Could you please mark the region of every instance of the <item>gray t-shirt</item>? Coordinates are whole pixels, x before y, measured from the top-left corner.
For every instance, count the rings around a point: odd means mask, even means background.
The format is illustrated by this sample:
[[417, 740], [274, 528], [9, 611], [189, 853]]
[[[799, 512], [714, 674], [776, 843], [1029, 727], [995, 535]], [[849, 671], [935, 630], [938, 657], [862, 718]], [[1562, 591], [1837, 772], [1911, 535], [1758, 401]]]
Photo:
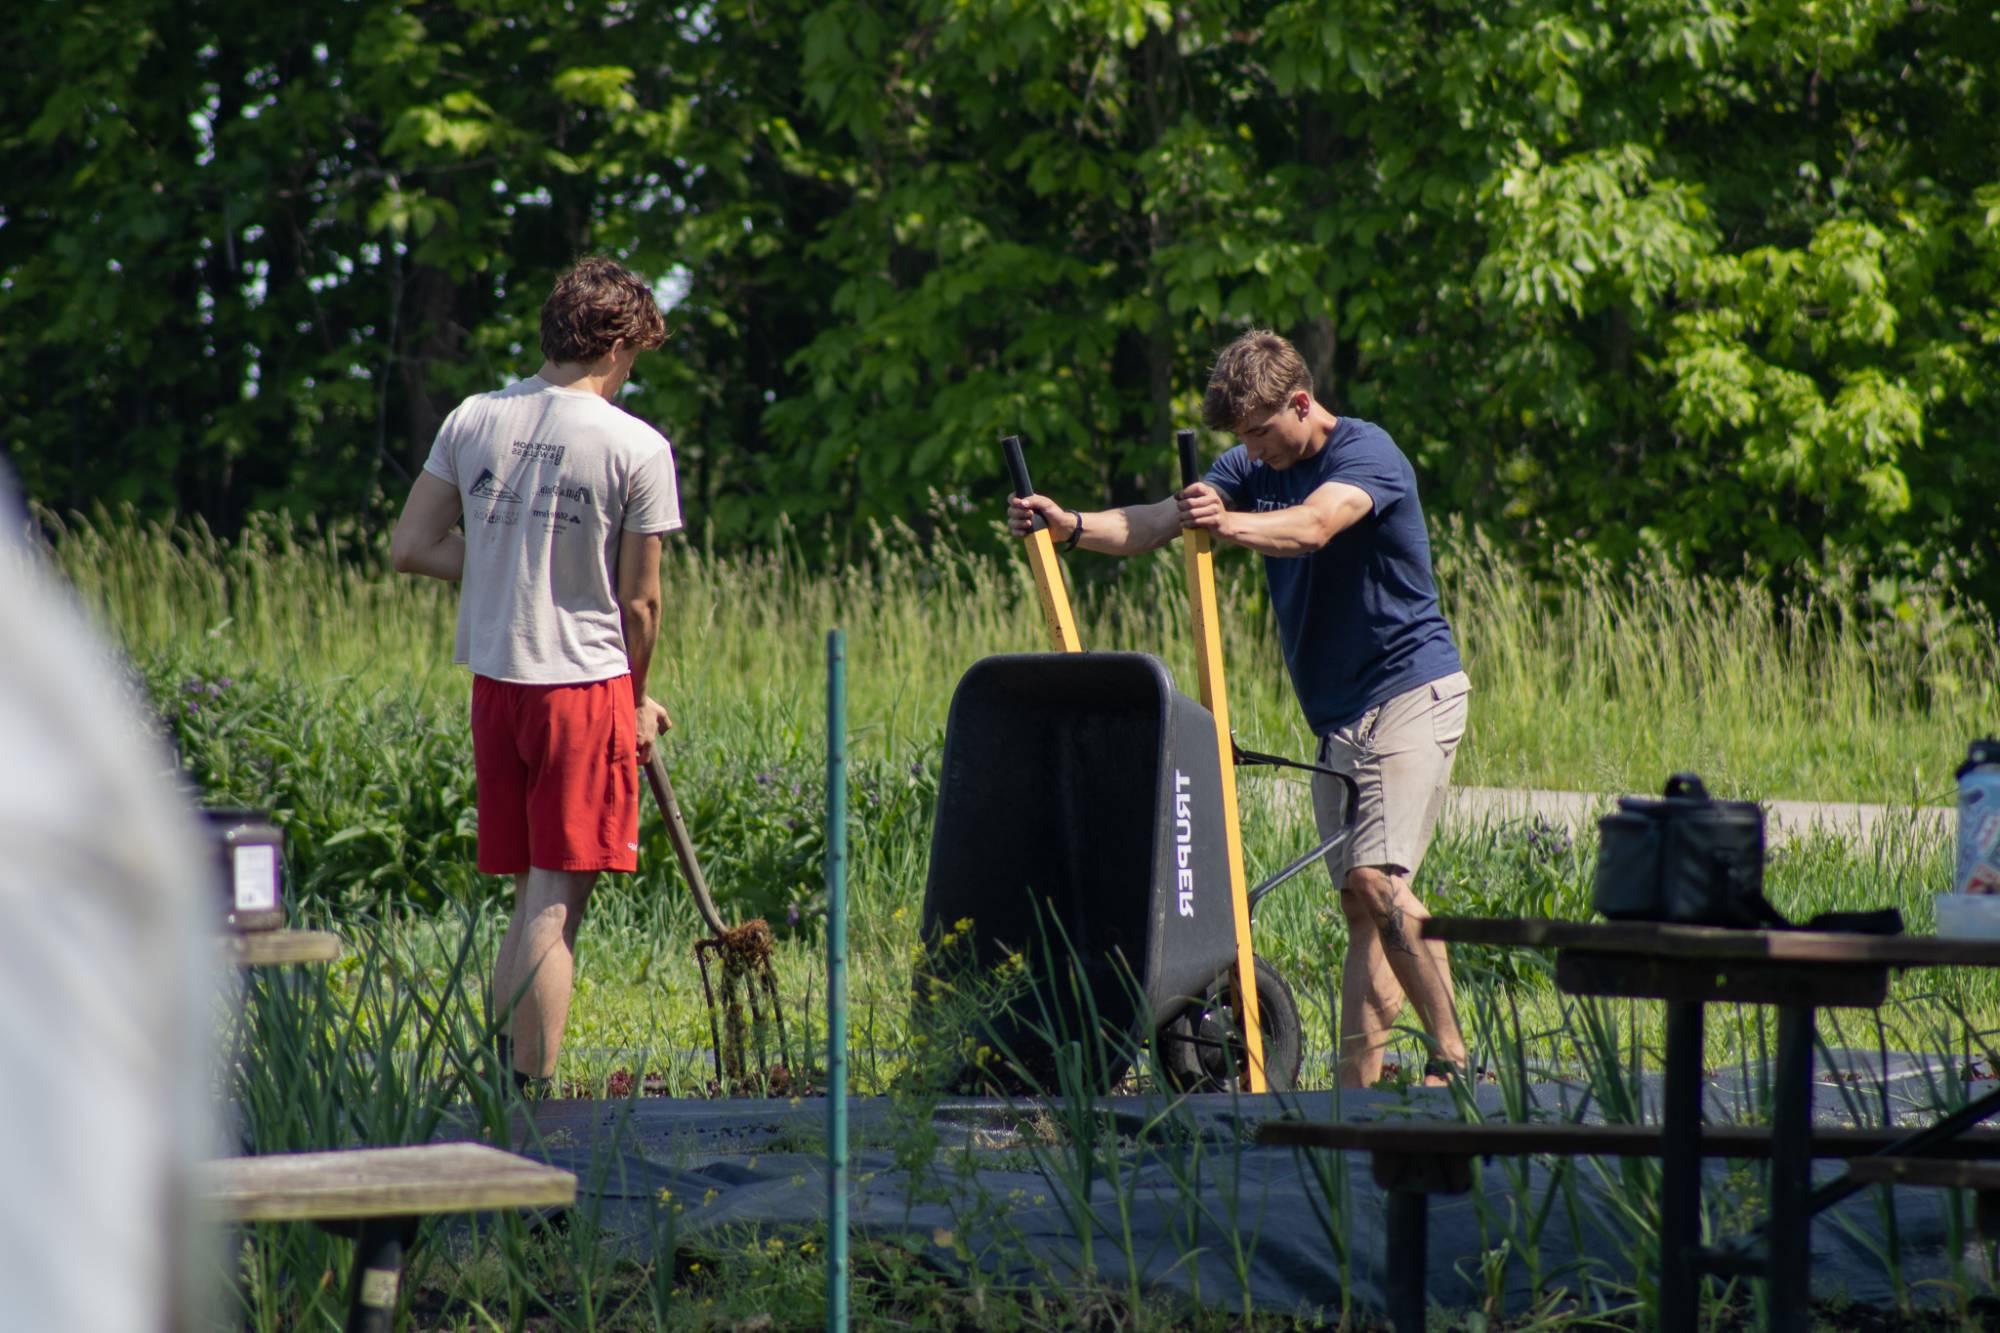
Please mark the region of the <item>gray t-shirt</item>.
[[491, 679], [532, 684], [577, 684], [614, 678], [629, 671], [617, 598], [617, 562], [621, 532], [665, 533], [682, 527], [671, 447], [661, 434], [592, 392], [559, 388], [535, 376], [498, 391], [469, 397], [445, 419], [424, 468], [457, 487], [462, 501], [466, 546], [454, 660]]

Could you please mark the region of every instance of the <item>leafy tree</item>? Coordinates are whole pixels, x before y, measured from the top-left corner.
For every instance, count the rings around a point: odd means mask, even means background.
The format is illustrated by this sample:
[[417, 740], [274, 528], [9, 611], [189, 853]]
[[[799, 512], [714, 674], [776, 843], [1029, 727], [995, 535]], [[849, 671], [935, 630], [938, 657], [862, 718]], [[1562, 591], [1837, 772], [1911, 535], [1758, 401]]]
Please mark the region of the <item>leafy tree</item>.
[[1252, 323], [1291, 333], [1335, 409], [1381, 420], [1416, 458], [1432, 505], [1506, 535], [1532, 564], [1573, 542], [1618, 559], [1656, 549], [1689, 566], [1816, 580], [1858, 564], [1893, 604], [1909, 586], [1950, 581], [2000, 603], [2000, 438], [1991, 391], [2000, 321], [1999, 25], [1970, 0], [1513, 0], [1494, 6], [1454, 0], [952, 0], [723, 0], [667, 10], [608, 0], [376, 0], [283, 13], [145, 0], [57, 9], [51, 41], [9, 49], [0, 158], [0, 424], [32, 494], [59, 506], [122, 498], [230, 524], [251, 507], [374, 513], [398, 496], [455, 398], [533, 368], [535, 307], [552, 273], [583, 249], [609, 249], [686, 288], [669, 353], [644, 364], [629, 403], [677, 440], [692, 513], [722, 540], [759, 540], [784, 520], [838, 544], [869, 520], [986, 524], [1001, 490], [994, 439], [1022, 432], [1044, 486], [1080, 504], [1157, 495], [1173, 482], [1168, 432], [1192, 421], [1212, 350]]

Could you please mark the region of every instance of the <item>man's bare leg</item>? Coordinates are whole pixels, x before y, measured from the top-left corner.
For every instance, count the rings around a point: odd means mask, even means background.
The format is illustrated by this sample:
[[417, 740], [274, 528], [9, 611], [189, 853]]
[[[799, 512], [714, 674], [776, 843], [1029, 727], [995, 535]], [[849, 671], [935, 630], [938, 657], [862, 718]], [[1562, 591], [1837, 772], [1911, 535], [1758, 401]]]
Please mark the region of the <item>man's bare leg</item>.
[[1340, 895], [1349, 926], [1349, 946], [1343, 967], [1341, 992], [1339, 1086], [1352, 1088], [1369, 1087], [1380, 1078], [1389, 1029], [1401, 1011], [1406, 994], [1388, 964], [1375, 921], [1350, 893]]
[[515, 1071], [527, 1077], [546, 1078], [554, 1075], [571, 997], [575, 940], [597, 873], [533, 868], [516, 879], [516, 906], [496, 959], [493, 1000], [496, 1010], [504, 1014], [510, 1003], [514, 1009], [502, 1029], [510, 1032]]
[[503, 1044], [502, 1048], [511, 1067], [513, 1011], [519, 998], [520, 972], [518, 961], [523, 924], [522, 910], [528, 896], [527, 873], [514, 875], [514, 907], [497, 948], [494, 966], [491, 1003], [497, 1031]]
[[[1344, 967], [1341, 1086], [1367, 1086], [1380, 1076], [1383, 1049], [1405, 993], [1415, 1008], [1420, 1022], [1436, 1042], [1436, 1057], [1463, 1069], [1468, 1057], [1457, 1019], [1446, 945], [1417, 937], [1416, 924], [1430, 914], [1409, 890], [1407, 877], [1376, 867], [1356, 867], [1349, 871], [1340, 899], [1350, 925], [1350, 951]], [[1385, 966], [1390, 976], [1386, 985], [1379, 973]], [[1385, 1009], [1384, 999], [1396, 1001]]]

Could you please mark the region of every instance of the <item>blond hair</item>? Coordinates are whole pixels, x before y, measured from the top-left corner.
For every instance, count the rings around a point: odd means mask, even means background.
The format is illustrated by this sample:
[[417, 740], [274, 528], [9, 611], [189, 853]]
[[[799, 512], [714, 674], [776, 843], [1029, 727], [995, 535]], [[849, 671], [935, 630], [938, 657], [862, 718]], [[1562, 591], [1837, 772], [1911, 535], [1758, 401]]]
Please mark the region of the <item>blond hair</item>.
[[1297, 349], [1287, 339], [1267, 329], [1255, 329], [1240, 336], [1221, 351], [1211, 371], [1202, 409], [1204, 423], [1211, 429], [1226, 432], [1261, 421], [1282, 408], [1296, 391], [1312, 392], [1312, 377]]

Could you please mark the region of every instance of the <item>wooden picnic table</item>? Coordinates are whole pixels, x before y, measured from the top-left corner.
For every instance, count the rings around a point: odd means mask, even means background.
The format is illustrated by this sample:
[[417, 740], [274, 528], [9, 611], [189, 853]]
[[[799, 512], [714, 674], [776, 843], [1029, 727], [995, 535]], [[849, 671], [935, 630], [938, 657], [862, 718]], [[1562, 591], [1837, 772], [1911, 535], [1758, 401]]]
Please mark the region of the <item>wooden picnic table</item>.
[[[1744, 930], [1648, 923], [1439, 916], [1419, 923], [1421, 936], [1451, 943], [1556, 950], [1556, 985], [1570, 994], [1657, 999], [1667, 1002], [1661, 1119], [1662, 1153], [1660, 1328], [1665, 1333], [1688, 1333], [1696, 1327], [1699, 1281], [1704, 1270], [1762, 1276], [1768, 1285], [1768, 1327], [1776, 1333], [1803, 1333], [1809, 1324], [1810, 1217], [1863, 1187], [1852, 1171], [1815, 1191], [1811, 1182], [1811, 1102], [1816, 1013], [1820, 1007], [1878, 1007], [1887, 997], [1890, 970], [1944, 966], [2000, 967], [2000, 941], [1805, 931]], [[1774, 1065], [1770, 1205], [1761, 1258], [1700, 1250], [1704, 1006], [1712, 1001], [1772, 1005], [1778, 1010], [1778, 1046]], [[1882, 1150], [1885, 1157], [1933, 1152], [2000, 1108], [1999, 1089]]]

